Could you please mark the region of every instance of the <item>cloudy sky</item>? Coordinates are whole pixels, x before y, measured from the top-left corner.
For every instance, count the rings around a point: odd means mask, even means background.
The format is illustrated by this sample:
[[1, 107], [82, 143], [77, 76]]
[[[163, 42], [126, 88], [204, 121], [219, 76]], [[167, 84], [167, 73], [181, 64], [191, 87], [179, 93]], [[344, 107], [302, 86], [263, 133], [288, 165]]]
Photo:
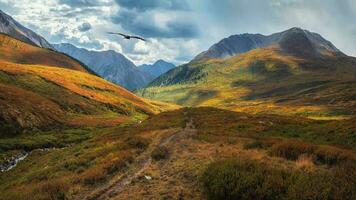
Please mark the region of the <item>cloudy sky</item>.
[[[202, 51], [223, 38], [233, 34], [248, 33], [256, 33], [269, 34], [293, 27], [299, 27], [319, 33], [348, 55], [356, 56], [356, 0], [206, 0], [20, 0], [0, 0], [0, 9], [9, 14], [21, 23], [42, 35], [52, 43], [68, 42], [80, 47], [98, 50], [106, 50], [111, 49], [122, 53], [137, 64], [151, 63], [160, 58], [178, 64], [186, 62]], [[120, 32], [139, 35], [148, 38], [151, 42], [124, 40], [116, 36], [105, 34], [109, 31]]]

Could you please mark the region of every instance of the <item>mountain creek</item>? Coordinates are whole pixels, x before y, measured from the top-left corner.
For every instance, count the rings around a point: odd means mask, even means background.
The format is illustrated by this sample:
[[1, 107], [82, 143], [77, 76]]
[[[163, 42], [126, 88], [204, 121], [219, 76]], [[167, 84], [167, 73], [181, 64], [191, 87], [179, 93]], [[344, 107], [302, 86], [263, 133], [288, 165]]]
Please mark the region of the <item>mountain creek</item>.
[[23, 161], [31, 154], [35, 151], [50, 151], [58, 149], [63, 149], [67, 147], [60, 148], [52, 147], [50, 148], [43, 148], [37, 149], [30, 151], [23, 151], [17, 154], [5, 159], [6, 160], [2, 163], [0, 163], [0, 172], [4, 172], [9, 171], [14, 168], [22, 161]]

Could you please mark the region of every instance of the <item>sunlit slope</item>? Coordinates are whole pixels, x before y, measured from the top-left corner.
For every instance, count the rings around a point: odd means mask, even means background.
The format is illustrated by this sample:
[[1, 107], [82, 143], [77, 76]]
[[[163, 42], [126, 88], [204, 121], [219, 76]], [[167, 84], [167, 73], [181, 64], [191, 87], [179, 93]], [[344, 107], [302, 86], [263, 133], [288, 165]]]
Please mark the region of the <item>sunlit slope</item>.
[[61, 68], [36, 65], [24, 65], [11, 63], [0, 61], [0, 114], [1, 128], [9, 130], [26, 128], [45, 127], [57, 125], [70, 124], [76, 122], [85, 124], [84, 120], [73, 120], [79, 116], [104, 115], [112, 115], [117, 118], [118, 115], [129, 116], [135, 113], [150, 114], [155, 113], [159, 111], [160, 104], [155, 105], [151, 104], [120, 87], [93, 75], [78, 71]]
[[6, 35], [0, 33], [0, 60], [14, 63], [29, 64], [34, 64], [65, 68], [71, 69], [83, 72], [91, 72], [87, 68], [77, 61], [73, 59], [66, 55], [47, 49], [36, 47], [20, 41]]
[[211, 59], [191, 63], [178, 67], [159, 77], [146, 88], [137, 92], [144, 97], [189, 106], [213, 106], [238, 111], [244, 111], [254, 113], [266, 112], [271, 113], [308, 115], [313, 117], [328, 116], [356, 115], [356, 59], [345, 56], [333, 56], [321, 58], [308, 59], [285, 54], [277, 47], [260, 48], [226, 59]]

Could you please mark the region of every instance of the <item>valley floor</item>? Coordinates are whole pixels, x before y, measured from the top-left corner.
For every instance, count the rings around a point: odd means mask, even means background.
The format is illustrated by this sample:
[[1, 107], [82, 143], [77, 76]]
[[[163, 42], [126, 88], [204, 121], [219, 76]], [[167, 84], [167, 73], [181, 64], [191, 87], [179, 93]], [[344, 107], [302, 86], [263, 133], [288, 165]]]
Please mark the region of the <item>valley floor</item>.
[[[354, 189], [356, 185], [355, 166], [356, 127], [353, 119], [337, 121], [319, 121], [303, 118], [268, 115], [252, 115], [205, 107], [207, 108], [185, 108], [152, 116], [145, 120], [137, 119], [114, 127], [90, 127], [81, 129], [56, 131], [55, 135], [71, 136], [78, 135], [77, 140], [71, 140], [67, 146], [46, 151], [34, 151], [13, 169], [0, 173], [0, 200], [19, 199], [115, 199], [251, 199], [275, 198], [296, 199], [354, 199], [356, 195]], [[23, 143], [15, 148], [5, 148], [5, 139], [0, 139], [1, 156], [5, 157], [17, 152], [27, 151], [21, 147], [29, 147]], [[241, 182], [235, 176], [242, 177], [250, 177]], [[239, 172], [232, 170], [242, 168]]]

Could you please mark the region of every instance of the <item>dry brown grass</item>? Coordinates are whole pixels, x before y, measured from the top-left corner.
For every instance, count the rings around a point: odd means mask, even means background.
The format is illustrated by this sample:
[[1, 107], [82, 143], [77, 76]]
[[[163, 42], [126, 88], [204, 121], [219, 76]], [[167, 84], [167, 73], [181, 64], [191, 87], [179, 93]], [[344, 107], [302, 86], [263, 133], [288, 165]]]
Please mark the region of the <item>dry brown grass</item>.
[[311, 170], [315, 168], [314, 160], [313, 156], [307, 154], [303, 154], [301, 155], [300, 155], [296, 161], [296, 166], [302, 169], [309, 170]]

